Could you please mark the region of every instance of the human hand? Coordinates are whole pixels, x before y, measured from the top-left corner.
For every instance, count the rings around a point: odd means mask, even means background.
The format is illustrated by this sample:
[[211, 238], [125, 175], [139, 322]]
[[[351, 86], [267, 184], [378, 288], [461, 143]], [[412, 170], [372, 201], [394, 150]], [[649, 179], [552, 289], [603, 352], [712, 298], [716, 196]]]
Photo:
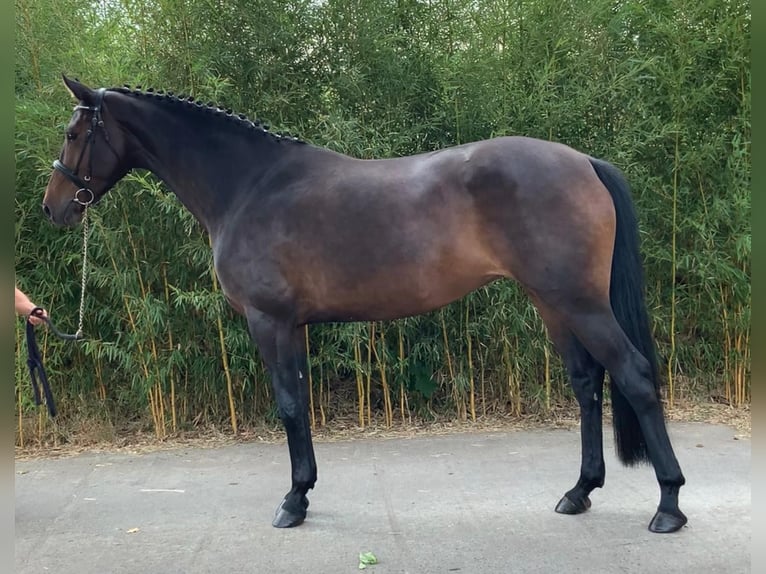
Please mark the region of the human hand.
[[15, 309], [17, 314], [29, 318], [29, 321], [34, 325], [38, 325], [42, 323], [44, 318], [48, 317], [46, 310], [35, 305], [26, 294], [17, 287], [15, 289]]
[[35, 325], [39, 325], [43, 323], [43, 319], [49, 318], [46, 310], [41, 308], [36, 308], [33, 313], [31, 309], [28, 317], [29, 322]]

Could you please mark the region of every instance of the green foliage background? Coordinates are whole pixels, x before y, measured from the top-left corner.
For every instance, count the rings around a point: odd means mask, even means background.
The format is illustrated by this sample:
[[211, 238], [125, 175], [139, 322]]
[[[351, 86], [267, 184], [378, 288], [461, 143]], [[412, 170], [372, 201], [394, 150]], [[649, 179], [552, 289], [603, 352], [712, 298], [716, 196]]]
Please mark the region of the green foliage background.
[[[73, 105], [59, 78], [63, 71], [95, 87], [128, 84], [155, 87], [210, 100], [317, 144], [363, 158], [398, 156], [506, 134], [519, 134], [560, 141], [619, 165], [631, 180], [640, 218], [652, 316], [671, 401], [691, 398], [747, 404], [750, 398], [750, 8], [741, 0], [189, 0], [15, 0], [16, 188], [15, 192], [16, 282], [66, 330], [76, 329], [82, 234], [50, 227], [39, 208], [52, 160], [57, 157]], [[62, 411], [59, 435], [70, 421], [94, 420], [118, 430], [130, 423], [163, 434], [203, 424], [242, 426], [275, 419], [268, 381], [242, 321], [228, 309], [212, 275], [208, 240], [191, 216], [151, 175], [130, 175], [94, 212], [85, 329], [90, 339], [74, 346], [40, 333], [48, 371]], [[391, 323], [318, 326], [310, 329], [314, 422], [328, 424], [351, 401], [364, 422], [445, 415], [463, 418], [494, 413], [543, 413], [573, 403], [564, 374], [533, 308], [515, 285], [505, 281], [487, 287], [436, 313]], [[17, 323], [16, 384], [20, 443], [32, 409], [21, 320]], [[49, 432], [48, 421], [38, 418], [38, 433]]]

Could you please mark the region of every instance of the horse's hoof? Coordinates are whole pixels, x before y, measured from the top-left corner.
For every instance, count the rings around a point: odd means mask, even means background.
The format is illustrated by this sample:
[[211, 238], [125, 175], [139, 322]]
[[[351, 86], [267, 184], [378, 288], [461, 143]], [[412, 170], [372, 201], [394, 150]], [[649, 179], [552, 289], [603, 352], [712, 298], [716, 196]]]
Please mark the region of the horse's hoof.
[[572, 515], [583, 513], [591, 507], [591, 502], [588, 496], [575, 501], [571, 499], [566, 495], [564, 495], [556, 506], [555, 511], [558, 513]]
[[672, 514], [670, 513], [658, 510], [649, 525], [649, 530], [656, 533], [671, 533], [677, 531], [687, 523], [687, 517], [679, 510]]
[[306, 517], [306, 509], [308, 506], [308, 499], [304, 496], [300, 503], [300, 509], [289, 508], [287, 504], [287, 499], [283, 500], [277, 509], [275, 515], [272, 525], [277, 528], [289, 528], [297, 526], [303, 523]]

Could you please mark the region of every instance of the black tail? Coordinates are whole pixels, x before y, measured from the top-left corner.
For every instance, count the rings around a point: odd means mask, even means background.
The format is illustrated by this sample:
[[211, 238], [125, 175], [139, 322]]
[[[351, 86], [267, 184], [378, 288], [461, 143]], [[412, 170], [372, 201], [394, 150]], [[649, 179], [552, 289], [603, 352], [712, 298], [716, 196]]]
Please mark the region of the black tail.
[[[628, 184], [621, 172], [614, 166], [602, 160], [591, 158], [591, 162], [599, 178], [612, 195], [616, 213], [616, 233], [611, 274], [610, 297], [613, 311], [619, 324], [638, 351], [649, 361], [653, 380], [659, 398], [660, 395], [660, 380], [655, 347], [645, 300], [644, 276], [637, 220]], [[630, 466], [649, 461], [646, 443], [636, 415], [625, 397], [619, 391], [610, 374], [614, 434], [618, 457], [625, 464]]]

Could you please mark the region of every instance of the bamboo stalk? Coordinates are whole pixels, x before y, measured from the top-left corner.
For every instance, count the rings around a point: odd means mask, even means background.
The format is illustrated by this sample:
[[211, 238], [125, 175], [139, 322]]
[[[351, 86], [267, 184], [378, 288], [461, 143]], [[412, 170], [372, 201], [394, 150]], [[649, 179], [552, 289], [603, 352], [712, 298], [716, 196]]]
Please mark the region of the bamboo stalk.
[[[226, 349], [224, 332], [221, 315], [222, 314], [218, 313], [216, 319], [220, 348], [221, 356], [227, 387], [227, 394], [232, 432], [236, 435], [238, 432], [238, 423], [234, 400], [234, 395], [232, 378], [229, 366], [228, 355]], [[213, 294], [218, 292], [218, 281], [215, 272], [214, 266], [210, 265], [210, 270]], [[209, 243], [212, 249], [212, 244], [209, 238]]]
[[354, 341], [355, 375], [357, 385], [358, 405], [358, 421], [361, 429], [365, 429], [365, 421], [364, 417], [365, 407], [364, 383], [361, 370], [361, 354], [358, 333], [355, 332], [354, 337]]
[[733, 404], [732, 390], [731, 386], [732, 374], [730, 363], [730, 357], [732, 350], [731, 335], [729, 325], [726, 298], [723, 285], [719, 285], [722, 302], [723, 329], [725, 337], [724, 340], [724, 351], [723, 355], [724, 361], [724, 394], [726, 399], [729, 404]]
[[[170, 399], [171, 415], [171, 422], [173, 434], [177, 432], [177, 416], [176, 393], [175, 383], [176, 381], [176, 374], [175, 370], [171, 365], [170, 378], [170, 389], [171, 395]], [[167, 276], [167, 265], [163, 264], [162, 268], [164, 288], [166, 303], [170, 308], [169, 287]], [[174, 348], [172, 329], [168, 322], [167, 333], [168, 331], [168, 350], [172, 355]]]
[[367, 420], [369, 426], [371, 423], [371, 384], [372, 364], [371, 366], [372, 358], [372, 351], [375, 332], [375, 323], [374, 321], [370, 323], [369, 329], [370, 333], [369, 337], [367, 355], [367, 377], [366, 386]]
[[407, 423], [408, 403], [406, 394], [403, 385], [400, 385], [400, 413], [401, 421], [403, 425]]
[[158, 435], [158, 423], [156, 413], [156, 408], [154, 395], [153, 391], [153, 387], [149, 387], [147, 394], [149, 402], [150, 411], [156, 436]]
[[398, 352], [400, 375], [400, 412], [402, 423], [406, 424], [406, 418], [405, 413], [408, 412], [407, 403], [407, 399], [405, 391], [404, 376], [404, 351], [402, 327], [400, 322], [398, 325]]
[[188, 393], [188, 377], [189, 373], [187, 369], [184, 372], [184, 391], [182, 407], [183, 417], [185, 420], [188, 419], [189, 410], [188, 399], [189, 394]]
[[550, 354], [547, 342], [545, 343], [543, 348], [544, 350], [545, 362], [544, 360], [545, 369], [544, 373], [545, 387], [545, 399], [546, 413], [550, 413], [551, 409], [551, 388], [550, 365]]
[[[19, 445], [22, 449], [24, 446], [24, 437], [23, 424], [24, 420], [22, 404], [22, 389], [20, 384], [16, 384], [16, 398], [18, 409], [18, 427]], [[16, 328], [16, 349], [21, 349], [21, 337], [22, 337], [20, 329]]]
[[515, 409], [517, 416], [521, 416], [522, 412], [522, 403], [523, 399], [522, 390], [522, 369], [519, 363], [518, 358], [514, 357], [513, 364], [514, 365], [515, 379], [514, 379], [516, 390], [516, 400]]
[[521, 380], [520, 369], [516, 359], [511, 360], [510, 351], [510, 344], [504, 330], [503, 341], [503, 354], [508, 374], [508, 384], [512, 408], [512, 412], [517, 416], [521, 416]]
[[156, 339], [152, 336], [150, 340], [151, 346], [151, 351], [154, 362], [154, 368], [156, 376], [155, 383], [157, 390], [157, 396], [156, 405], [158, 409], [157, 416], [157, 420], [160, 425], [156, 431], [158, 438], [165, 438], [166, 435], [164, 409], [164, 402], [161, 390], [161, 378], [159, 372], [159, 360], [155, 340]]
[[[307, 380], [309, 394], [310, 424], [313, 431], [316, 427], [316, 422], [314, 402], [313, 391], [313, 382], [310, 363], [309, 359], [310, 355], [309, 348], [309, 338], [308, 325], [304, 325], [304, 332], [307, 360], [306, 362], [308, 371], [307, 376], [308, 382]], [[321, 405], [321, 376], [320, 378], [320, 407]]]
[[161, 438], [161, 428], [159, 419], [158, 408], [154, 391], [154, 385], [148, 388], [148, 392], [150, 403], [150, 408], [152, 415], [153, 419], [153, 423], [155, 430], [155, 434], [157, 438]]
[[161, 392], [156, 384], [149, 388], [149, 396], [155, 429], [155, 433], [158, 439], [164, 438], [164, 422], [162, 412], [162, 401]]
[[95, 369], [96, 379], [98, 383], [98, 389], [99, 397], [101, 401], [106, 401], [106, 388], [103, 381], [101, 361], [100, 355], [95, 362]]
[[[39, 410], [37, 418], [37, 435], [38, 445], [41, 445], [43, 440], [43, 431], [44, 425], [42, 413], [42, 410]], [[54, 446], [58, 446], [58, 437], [54, 432]]]
[[452, 364], [452, 360], [450, 352], [445, 318], [443, 308], [440, 313], [443, 339], [444, 346], [450, 380], [449, 385], [450, 383], [451, 392], [455, 401], [458, 417], [461, 421], [466, 418], [464, 405], [455, 381], [455, 375]]
[[735, 348], [737, 359], [735, 387], [735, 402], [737, 407], [744, 405], [745, 385], [745, 364], [742, 358], [743, 354], [743, 341], [744, 337], [742, 332], [740, 331], [737, 335]]
[[18, 418], [18, 426], [19, 444], [20, 448], [24, 448], [24, 442], [23, 419], [23, 412], [21, 394], [20, 388], [17, 392]]
[[161, 431], [159, 438], [162, 439], [166, 438], [167, 434], [166, 425], [165, 414], [164, 399], [161, 385], [159, 379], [155, 386], [156, 397], [158, 406], [158, 413], [159, 427]]
[[125, 229], [128, 235], [129, 240], [129, 244], [133, 253], [134, 263], [136, 267], [137, 275], [141, 292], [143, 297], [146, 298], [146, 290], [140, 269], [139, 261], [136, 247], [132, 237], [132, 234], [127, 213], [123, 206], [123, 212], [125, 223], [126, 221]]
[[[376, 361], [377, 361], [381, 380], [384, 402], [384, 417], [386, 426], [388, 429], [392, 425], [393, 417], [389, 387], [387, 381], [385, 363], [385, 352], [382, 359], [379, 356], [376, 345], [372, 346]], [[381, 346], [385, 349], [385, 333], [382, 328], [380, 331]]]
[[443, 309], [440, 313], [444, 347], [445, 351], [445, 356], [447, 361], [448, 371], [451, 381], [454, 382], [454, 372], [450, 353], [446, 324], [444, 317], [444, 313]]
[[158, 399], [160, 419], [162, 431], [162, 438], [166, 438], [167, 434], [166, 425], [165, 404], [164, 397], [162, 391], [162, 387], [161, 382], [158, 378], [156, 385], [156, 389]]
[[229, 367], [228, 356], [226, 350], [224, 334], [221, 316], [219, 314], [216, 321], [219, 338], [222, 362], [227, 386], [227, 394], [232, 432], [236, 435], [238, 432], [238, 424], [233, 394], [233, 386], [231, 374]]
[[476, 420], [475, 397], [475, 385], [473, 368], [472, 349], [472, 339], [469, 330], [469, 305], [466, 303], [466, 325], [467, 355], [467, 359], [469, 375], [469, 403], [471, 418], [474, 423]]
[[[744, 331], [740, 331], [741, 339], [738, 340], [738, 346], [737, 353], [739, 368], [739, 378], [737, 386], [739, 391], [737, 405], [739, 407], [746, 403], [748, 399], [747, 394], [747, 366], [749, 363], [750, 343], [750, 333], [749, 328], [745, 327]], [[742, 317], [743, 313], [742, 305], [738, 305], [737, 312], [738, 317]]]
[[486, 376], [484, 357], [483, 353], [479, 352], [478, 354], [480, 362], [480, 384], [481, 392], [482, 412], [484, 417], [488, 416], [487, 415], [486, 394]]
[[[324, 370], [322, 365], [320, 365], [320, 394], [319, 401], [320, 419], [322, 427], [326, 426], [326, 417], [323, 398], [325, 394], [324, 377]], [[327, 391], [327, 395], [326, 399], [329, 407], [329, 382], [328, 384]]]
[[749, 329], [744, 334], [742, 363], [742, 399], [741, 404], [744, 404], [750, 400], [748, 396], [747, 375], [747, 367], [750, 363], [750, 332]]
[[177, 433], [177, 418], [176, 397], [176, 393], [175, 376], [171, 376], [171, 390], [170, 388], [171, 395], [170, 399], [171, 403], [171, 420], [172, 430], [174, 434]]
[[[252, 374], [253, 379], [252, 383], [253, 387], [253, 398], [251, 414], [252, 420], [257, 416], [258, 411], [257, 407], [258, 403], [258, 395], [257, 388], [258, 390], [257, 375], [255, 369]], [[241, 400], [244, 406], [244, 390], [247, 384], [247, 380], [243, 378], [242, 389], [243, 387], [242, 396], [243, 397]]]
[[675, 134], [674, 155], [673, 178], [671, 257], [671, 307], [670, 330], [670, 350], [667, 363], [668, 395], [669, 406], [673, 408], [675, 396], [674, 364], [676, 352], [676, 341], [675, 337], [676, 325], [676, 298], [677, 260], [677, 232], [678, 190], [679, 154], [679, 133], [677, 129]]
[[510, 357], [509, 343], [508, 342], [505, 329], [503, 329], [502, 336], [503, 345], [502, 356], [506, 371], [507, 377], [507, 388], [512, 410], [513, 410], [514, 398], [515, 393], [513, 383], [513, 368], [511, 364]]

